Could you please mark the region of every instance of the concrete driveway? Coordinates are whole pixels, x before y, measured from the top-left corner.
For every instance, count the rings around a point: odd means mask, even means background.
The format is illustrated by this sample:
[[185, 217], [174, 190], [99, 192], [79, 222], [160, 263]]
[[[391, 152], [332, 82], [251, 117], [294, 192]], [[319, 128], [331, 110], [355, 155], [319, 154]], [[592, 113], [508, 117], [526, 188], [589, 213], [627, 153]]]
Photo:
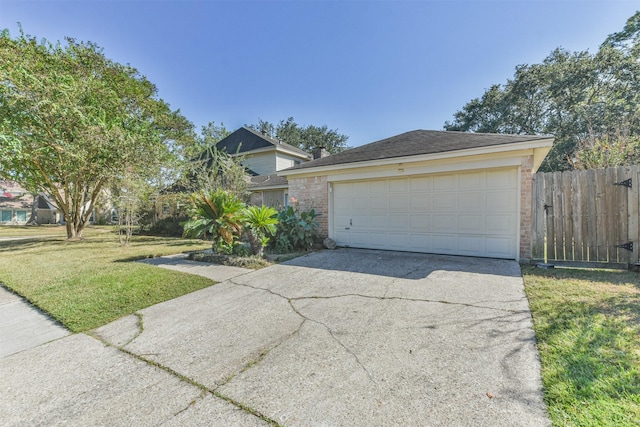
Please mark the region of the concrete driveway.
[[[94, 331], [91, 335], [72, 335], [0, 360], [0, 419], [12, 424], [200, 425], [367, 426], [376, 425], [430, 426], [473, 425], [512, 426], [550, 426], [542, 398], [540, 368], [530, 314], [518, 264], [512, 261], [348, 249], [318, 252], [258, 271], [237, 270], [223, 283], [149, 308]], [[163, 266], [206, 275], [216, 268], [173, 259]]]

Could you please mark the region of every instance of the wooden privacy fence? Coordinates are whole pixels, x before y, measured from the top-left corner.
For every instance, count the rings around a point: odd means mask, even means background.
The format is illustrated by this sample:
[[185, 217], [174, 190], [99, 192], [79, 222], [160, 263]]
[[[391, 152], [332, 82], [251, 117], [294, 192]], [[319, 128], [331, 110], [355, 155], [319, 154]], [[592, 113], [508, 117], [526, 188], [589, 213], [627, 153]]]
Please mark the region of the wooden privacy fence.
[[548, 260], [555, 261], [638, 264], [639, 231], [638, 227], [639, 211], [640, 165], [581, 171], [542, 173], [535, 174], [533, 180], [532, 242], [533, 258], [537, 260], [544, 260], [545, 236]]

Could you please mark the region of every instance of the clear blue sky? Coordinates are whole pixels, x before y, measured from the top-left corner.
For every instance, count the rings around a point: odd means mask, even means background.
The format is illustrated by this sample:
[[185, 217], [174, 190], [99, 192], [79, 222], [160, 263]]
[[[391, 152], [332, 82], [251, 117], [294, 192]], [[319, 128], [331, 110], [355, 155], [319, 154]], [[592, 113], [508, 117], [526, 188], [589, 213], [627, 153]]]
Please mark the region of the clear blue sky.
[[483, 0], [417, 1], [152, 1], [56, 1], [0, 0], [0, 28], [7, 28], [15, 35], [20, 21], [26, 33], [55, 42], [67, 36], [99, 44], [110, 59], [133, 65], [159, 88], [159, 95], [199, 127], [209, 121], [222, 122], [231, 130], [260, 118], [275, 123], [292, 115], [299, 124], [326, 125], [348, 135], [352, 147], [415, 129], [440, 129], [463, 105], [494, 83], [502, 83], [512, 76], [517, 64], [541, 62], [555, 47], [594, 52], [609, 33], [619, 31], [640, 6], [636, 0], [568, 1]]

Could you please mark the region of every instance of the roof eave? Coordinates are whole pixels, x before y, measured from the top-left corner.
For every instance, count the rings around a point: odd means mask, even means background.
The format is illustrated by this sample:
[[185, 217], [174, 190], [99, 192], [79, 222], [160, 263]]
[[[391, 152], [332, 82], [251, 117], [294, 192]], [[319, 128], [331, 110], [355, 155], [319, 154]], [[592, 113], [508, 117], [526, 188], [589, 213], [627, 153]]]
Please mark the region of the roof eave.
[[[427, 154], [396, 157], [374, 160], [354, 162], [342, 163], [331, 165], [315, 167], [291, 168], [276, 172], [280, 176], [289, 176], [318, 173], [339, 170], [377, 166], [383, 166], [400, 163], [447, 159], [470, 156], [514, 151], [529, 150], [536, 151], [541, 154], [546, 147], [545, 156], [552, 147], [554, 138], [552, 137], [541, 139], [505, 144], [498, 144], [489, 146]], [[539, 166], [543, 159], [534, 159], [534, 163]]]

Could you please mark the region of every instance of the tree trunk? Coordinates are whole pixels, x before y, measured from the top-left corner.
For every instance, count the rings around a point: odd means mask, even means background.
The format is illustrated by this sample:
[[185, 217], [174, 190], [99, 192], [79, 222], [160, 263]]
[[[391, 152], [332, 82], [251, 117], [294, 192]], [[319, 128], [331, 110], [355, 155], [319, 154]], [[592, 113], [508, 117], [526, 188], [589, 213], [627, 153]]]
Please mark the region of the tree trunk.
[[67, 239], [69, 240], [73, 240], [77, 238], [77, 234], [72, 222], [66, 216], [65, 218], [65, 223], [67, 235]]

